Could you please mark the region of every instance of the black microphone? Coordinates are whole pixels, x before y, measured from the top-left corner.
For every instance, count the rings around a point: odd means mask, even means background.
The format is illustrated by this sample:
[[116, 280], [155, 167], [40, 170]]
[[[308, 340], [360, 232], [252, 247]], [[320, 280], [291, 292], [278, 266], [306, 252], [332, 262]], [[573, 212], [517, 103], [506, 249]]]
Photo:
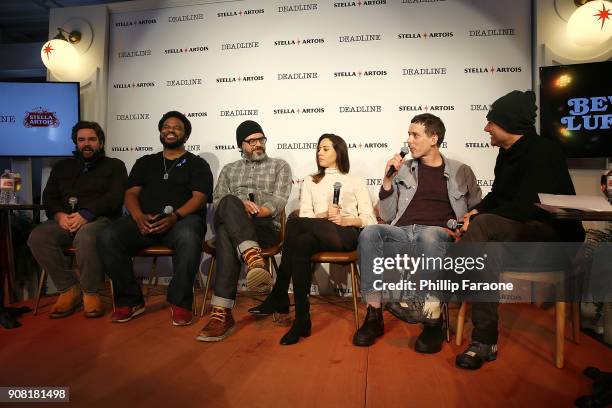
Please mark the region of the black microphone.
[[333, 197], [333, 205], [336, 206], [339, 204], [340, 192], [342, 184], [339, 182], [335, 182], [333, 186], [334, 190]]
[[[387, 178], [391, 177], [396, 171], [395, 167], [392, 165], [387, 172], [386, 175]], [[403, 158], [408, 154], [409, 150], [408, 148], [404, 147], [402, 147], [402, 148], [399, 154], [400, 154], [401, 158]]]
[[458, 221], [455, 219], [449, 219], [446, 224], [448, 228], [454, 231], [458, 229], [462, 228], [463, 224], [464, 224], [463, 221]]
[[[251, 193], [248, 193], [248, 197], [251, 202], [255, 203], [255, 194], [253, 192], [249, 192]], [[253, 215], [257, 215], [259, 213], [257, 212]]]
[[78, 198], [73, 196], [72, 196], [68, 198], [68, 203], [71, 207], [71, 213], [74, 213], [75, 209], [75, 205], [76, 206], [78, 202]]
[[158, 222], [160, 220], [168, 216], [173, 213], [174, 210], [172, 206], [168, 205], [164, 207], [163, 212], [156, 215], [151, 222], [152, 223]]

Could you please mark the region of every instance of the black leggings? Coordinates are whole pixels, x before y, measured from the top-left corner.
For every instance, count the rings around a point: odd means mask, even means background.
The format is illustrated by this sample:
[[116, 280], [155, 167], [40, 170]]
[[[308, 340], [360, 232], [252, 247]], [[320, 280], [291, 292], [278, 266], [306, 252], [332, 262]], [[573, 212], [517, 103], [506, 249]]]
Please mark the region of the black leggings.
[[285, 296], [288, 290], [290, 279], [293, 279], [293, 286], [296, 318], [304, 318], [309, 312], [308, 294], [310, 290], [312, 275], [311, 258], [315, 253], [323, 251], [351, 251], [356, 249], [360, 230], [356, 227], [345, 227], [339, 226], [326, 219], [316, 218], [293, 218], [288, 221], [283, 247], [281, 263], [279, 267], [277, 279], [271, 294], [276, 298]]

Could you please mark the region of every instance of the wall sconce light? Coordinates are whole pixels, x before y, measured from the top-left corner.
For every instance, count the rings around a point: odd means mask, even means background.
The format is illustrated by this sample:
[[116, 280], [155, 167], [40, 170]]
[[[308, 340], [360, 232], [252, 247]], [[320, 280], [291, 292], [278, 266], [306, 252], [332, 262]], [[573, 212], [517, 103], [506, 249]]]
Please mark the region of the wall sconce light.
[[93, 38], [93, 34], [90, 24], [79, 18], [73, 18], [65, 23], [62, 27], [58, 27], [58, 34], [51, 40], [46, 42], [41, 49], [41, 58], [46, 68], [55, 76], [65, 79], [71, 78], [80, 69], [80, 55], [84, 54], [92, 44]]
[[[62, 28], [58, 28], [58, 34], [51, 40], [46, 42], [41, 49], [41, 58], [45, 66], [54, 74], [62, 76], [69, 74], [73, 69], [75, 64], [77, 64], [78, 54], [73, 45], [79, 43], [81, 39], [81, 33], [77, 31], [68, 32]], [[64, 33], [68, 34], [68, 39], [62, 34]]]
[[612, 2], [608, 1], [592, 0], [573, 0], [578, 7], [573, 13], [569, 19], [566, 28], [570, 40], [576, 44], [582, 46], [595, 46], [606, 42], [612, 35]]

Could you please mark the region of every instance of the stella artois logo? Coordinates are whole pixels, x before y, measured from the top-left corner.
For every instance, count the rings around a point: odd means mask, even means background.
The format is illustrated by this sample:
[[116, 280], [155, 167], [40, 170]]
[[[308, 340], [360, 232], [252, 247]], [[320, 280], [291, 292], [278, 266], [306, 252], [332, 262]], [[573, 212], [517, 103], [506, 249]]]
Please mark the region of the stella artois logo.
[[50, 112], [45, 109], [47, 108], [39, 107], [34, 109], [30, 112], [26, 112], [23, 122], [24, 127], [28, 128], [35, 127], [51, 127], [55, 128], [59, 127], [60, 123], [58, 118], [55, 112]]

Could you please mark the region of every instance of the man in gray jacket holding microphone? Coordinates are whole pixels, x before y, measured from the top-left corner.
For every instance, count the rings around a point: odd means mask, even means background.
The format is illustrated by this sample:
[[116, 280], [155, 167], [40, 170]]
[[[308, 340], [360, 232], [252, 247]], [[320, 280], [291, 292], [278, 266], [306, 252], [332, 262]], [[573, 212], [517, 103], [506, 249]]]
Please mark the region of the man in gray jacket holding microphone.
[[[428, 113], [415, 116], [411, 121], [406, 144], [413, 159], [404, 160], [403, 155], [397, 154], [386, 163], [383, 184], [379, 193], [380, 216], [388, 224], [369, 225], [359, 236], [359, 249], [362, 299], [367, 303], [367, 313], [364, 322], [354, 336], [353, 344], [359, 346], [369, 346], [384, 333], [382, 310], [383, 293], [382, 280], [383, 261], [404, 256], [444, 257], [448, 243], [455, 240], [454, 232], [446, 227], [449, 220], [462, 219], [464, 214], [481, 200], [481, 191], [471, 168], [461, 162], [444, 157], [440, 152], [440, 146], [444, 140], [445, 127], [441, 119]], [[432, 294], [421, 293], [411, 297], [411, 303], [387, 303], [387, 310], [408, 323], [423, 323], [424, 327], [416, 342], [415, 350], [421, 353], [435, 353], [441, 350], [443, 335], [439, 299]]]

